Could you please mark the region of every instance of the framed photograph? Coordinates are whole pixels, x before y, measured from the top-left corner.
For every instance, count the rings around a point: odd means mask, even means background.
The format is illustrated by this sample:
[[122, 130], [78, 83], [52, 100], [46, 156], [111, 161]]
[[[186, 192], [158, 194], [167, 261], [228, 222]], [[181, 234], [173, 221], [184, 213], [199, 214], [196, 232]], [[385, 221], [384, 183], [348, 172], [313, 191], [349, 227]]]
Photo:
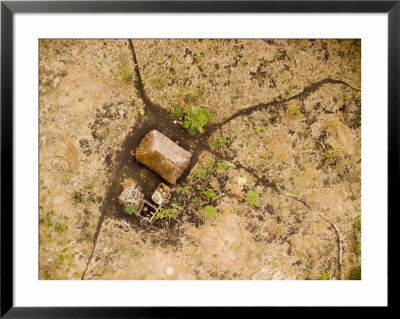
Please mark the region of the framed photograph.
[[189, 317], [194, 311], [206, 314], [210, 309], [222, 315], [229, 306], [246, 315], [251, 307], [317, 307], [348, 306], [388, 308], [388, 216], [398, 210], [399, 164], [399, 55], [400, 1], [1, 1], [1, 318], [50, 317]]

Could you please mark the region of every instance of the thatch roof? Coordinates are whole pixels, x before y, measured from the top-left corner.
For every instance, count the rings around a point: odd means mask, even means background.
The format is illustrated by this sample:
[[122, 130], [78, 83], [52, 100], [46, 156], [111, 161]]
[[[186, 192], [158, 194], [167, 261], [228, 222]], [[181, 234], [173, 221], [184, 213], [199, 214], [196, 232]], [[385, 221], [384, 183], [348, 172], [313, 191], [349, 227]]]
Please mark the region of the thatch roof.
[[167, 137], [156, 130], [152, 130], [141, 141], [136, 151], [136, 159], [157, 173], [170, 183], [175, 184], [177, 180], [182, 174], [189, 164], [191, 156], [192, 155]]

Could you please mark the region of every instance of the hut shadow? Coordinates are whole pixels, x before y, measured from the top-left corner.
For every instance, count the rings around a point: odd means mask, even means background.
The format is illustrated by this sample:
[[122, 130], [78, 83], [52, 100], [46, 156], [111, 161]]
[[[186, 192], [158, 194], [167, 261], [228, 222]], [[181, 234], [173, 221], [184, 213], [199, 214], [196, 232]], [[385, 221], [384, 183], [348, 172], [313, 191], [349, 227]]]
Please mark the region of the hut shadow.
[[201, 151], [202, 143], [200, 142], [201, 136], [191, 136], [187, 133], [174, 116], [164, 109], [160, 107], [146, 107], [146, 114], [140, 118], [137, 124], [130, 130], [122, 144], [120, 151], [114, 157], [113, 166], [111, 169], [111, 178], [106, 191], [106, 195], [100, 208], [102, 215], [107, 217], [124, 220], [130, 225], [138, 227], [142, 227], [139, 217], [134, 214], [130, 215], [124, 212], [122, 205], [118, 199], [123, 190], [123, 182], [127, 179], [132, 179], [136, 181], [142, 192], [145, 200], [151, 201], [151, 196], [158, 184], [162, 182], [170, 185], [160, 176], [136, 160], [134, 156], [136, 150], [141, 141], [149, 131], [156, 130], [163, 134], [180, 146], [192, 154], [192, 158], [188, 167], [176, 184], [179, 185], [185, 182], [190, 171], [197, 161]]

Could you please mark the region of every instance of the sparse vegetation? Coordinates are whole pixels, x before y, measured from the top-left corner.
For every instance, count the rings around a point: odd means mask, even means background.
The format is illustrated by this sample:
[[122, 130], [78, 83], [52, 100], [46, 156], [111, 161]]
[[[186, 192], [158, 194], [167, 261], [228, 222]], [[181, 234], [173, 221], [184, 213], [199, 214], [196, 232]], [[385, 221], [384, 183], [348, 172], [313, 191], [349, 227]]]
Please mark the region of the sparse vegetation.
[[256, 207], [258, 204], [260, 200], [260, 197], [257, 191], [255, 190], [251, 190], [247, 192], [246, 196], [246, 200], [248, 204], [252, 207]]
[[351, 280], [361, 280], [361, 267], [354, 267], [352, 268], [351, 268], [346, 278], [346, 279]]
[[358, 216], [355, 220], [353, 224], [353, 227], [359, 232], [361, 232], [361, 216]]
[[327, 270], [327, 271], [321, 274], [320, 279], [323, 280], [330, 280], [331, 278], [331, 274], [329, 270]]
[[294, 117], [297, 117], [304, 118], [304, 114], [302, 113], [298, 107], [289, 107], [288, 110], [289, 114]]
[[227, 165], [226, 162], [222, 161], [223, 162], [218, 162], [217, 164], [217, 168], [220, 170], [225, 171], [227, 169]]
[[190, 104], [186, 107], [184, 121], [183, 119], [182, 125], [187, 131], [190, 135], [194, 135], [199, 132], [202, 132], [203, 128], [211, 119], [212, 118], [208, 110], [205, 108], [193, 105], [194, 104]]
[[208, 217], [215, 220], [217, 218], [216, 213], [217, 212], [215, 207], [210, 205], [207, 205], [204, 209], [204, 214]]
[[171, 113], [177, 117], [180, 118], [183, 116], [183, 110], [179, 107], [174, 107], [173, 109], [172, 107]]
[[331, 149], [324, 154], [324, 157], [328, 160], [332, 160], [336, 158], [338, 151], [337, 147], [335, 145], [331, 145]]
[[212, 189], [208, 189], [205, 191], [204, 192], [205, 197], [211, 199], [215, 199], [217, 195], [216, 194], [214, 190]]
[[125, 68], [123, 72], [120, 75], [120, 80], [124, 82], [126, 82], [130, 80], [131, 78], [132, 80], [132, 73], [131, 69], [127, 68]]
[[219, 138], [211, 140], [210, 145], [213, 148], [217, 149], [221, 151], [224, 149], [227, 142], [227, 140], [221, 137], [219, 137]]
[[166, 208], [161, 208], [157, 214], [155, 216], [153, 220], [153, 223], [157, 221], [159, 221], [163, 222], [168, 226], [169, 226], [172, 220], [176, 220], [177, 217], [179, 212], [179, 208], [176, 204], [172, 203], [170, 207], [171, 208], [165, 209]]
[[196, 174], [197, 178], [202, 179], [204, 179], [207, 175], [207, 171], [204, 169], [200, 169], [196, 171]]
[[[361, 93], [352, 87], [360, 87], [360, 41], [348, 39], [287, 40], [283, 39], [225, 39], [123, 40], [65, 40], [39, 40], [40, 183], [39, 210], [39, 279], [140, 280], [180, 279], [267, 280], [271, 279], [326, 280], [361, 278]], [[160, 208], [150, 198], [162, 178], [136, 161], [135, 152], [140, 140], [151, 129], [157, 129], [192, 154], [190, 164], [176, 184], [166, 185], [171, 188]], [[125, 209], [119, 198], [120, 193], [132, 180], [138, 183], [150, 206], [143, 212], [138, 211], [141, 204]], [[324, 81], [333, 76], [344, 83]], [[153, 223], [148, 222], [154, 212]]]
[[130, 215], [131, 215], [136, 211], [136, 207], [134, 205], [130, 204], [126, 204], [124, 207], [124, 209], [125, 213], [126, 213]]

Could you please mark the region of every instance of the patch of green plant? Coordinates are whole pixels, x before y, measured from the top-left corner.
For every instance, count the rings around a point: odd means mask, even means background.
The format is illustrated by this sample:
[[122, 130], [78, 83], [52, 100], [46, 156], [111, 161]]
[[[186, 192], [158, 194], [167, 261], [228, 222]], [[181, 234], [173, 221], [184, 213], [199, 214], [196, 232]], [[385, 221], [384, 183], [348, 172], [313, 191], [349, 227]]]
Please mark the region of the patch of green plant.
[[145, 110], [143, 108], [139, 108], [139, 114], [143, 116], [145, 115]]
[[130, 215], [131, 215], [136, 211], [136, 207], [134, 205], [130, 204], [126, 204], [124, 207], [124, 212]]
[[330, 280], [331, 278], [331, 274], [329, 270], [324, 273], [320, 275], [320, 280]]
[[260, 197], [257, 191], [255, 190], [251, 190], [247, 192], [246, 196], [246, 200], [251, 207], [256, 207], [260, 199]]
[[179, 107], [175, 106], [177, 107], [172, 108], [171, 113], [177, 117], [179, 118], [183, 116], [183, 110]]
[[44, 270], [44, 280], [51, 280], [51, 276], [47, 270]]
[[218, 162], [217, 164], [217, 168], [220, 170], [225, 171], [227, 169], [227, 165], [226, 162], [222, 161], [223, 162]]
[[138, 251], [134, 248], [132, 248], [130, 252], [131, 253], [131, 257], [135, 257], [138, 253]]
[[327, 151], [324, 155], [324, 157], [328, 160], [334, 159], [336, 157], [338, 150], [336, 146], [335, 145], [331, 145], [331, 150]]
[[204, 179], [206, 177], [207, 173], [208, 172], [204, 169], [200, 169], [196, 171], [196, 176], [200, 179]]
[[160, 209], [155, 216], [152, 222], [159, 220], [160, 221], [164, 221], [167, 225], [168, 226], [172, 220], [177, 218], [179, 212], [179, 208], [176, 204], [172, 203], [169, 209], [162, 208]]
[[55, 231], [58, 233], [62, 233], [68, 230], [69, 228], [67, 224], [66, 223], [62, 224], [61, 224], [57, 222], [56, 223], [54, 227]]
[[361, 280], [361, 267], [355, 267], [351, 268], [346, 278], [348, 280]]
[[356, 243], [354, 246], [354, 250], [355, 254], [360, 255], [361, 253], [361, 243]]
[[221, 152], [225, 147], [225, 143], [226, 145], [227, 140], [221, 137], [218, 138], [211, 141], [210, 142], [210, 146], [215, 149], [218, 148]]
[[288, 110], [289, 114], [293, 116], [297, 116], [303, 118], [304, 116], [304, 114], [300, 111], [298, 107], [289, 107]]
[[124, 82], [127, 81], [132, 78], [132, 71], [128, 68], [126, 68], [120, 75], [120, 80]]
[[50, 211], [46, 212], [46, 216], [44, 218], [40, 218], [39, 221], [40, 224], [44, 224], [49, 227], [53, 226], [52, 225], [52, 220], [51, 215], [52, 217], [52, 212], [48, 212]]
[[204, 194], [206, 198], [213, 199], [217, 197], [216, 192], [212, 189], [206, 189], [208, 190], [204, 191]]
[[208, 205], [204, 208], [204, 214], [208, 217], [209, 217], [215, 220], [217, 216], [216, 215], [216, 208], [214, 206]]
[[188, 105], [185, 111], [185, 117], [182, 123], [182, 126], [186, 129], [189, 134], [193, 136], [194, 135], [198, 132], [201, 132], [204, 126], [210, 121], [212, 117], [208, 110], [205, 108], [192, 105], [194, 104], [189, 104], [191, 105]]

